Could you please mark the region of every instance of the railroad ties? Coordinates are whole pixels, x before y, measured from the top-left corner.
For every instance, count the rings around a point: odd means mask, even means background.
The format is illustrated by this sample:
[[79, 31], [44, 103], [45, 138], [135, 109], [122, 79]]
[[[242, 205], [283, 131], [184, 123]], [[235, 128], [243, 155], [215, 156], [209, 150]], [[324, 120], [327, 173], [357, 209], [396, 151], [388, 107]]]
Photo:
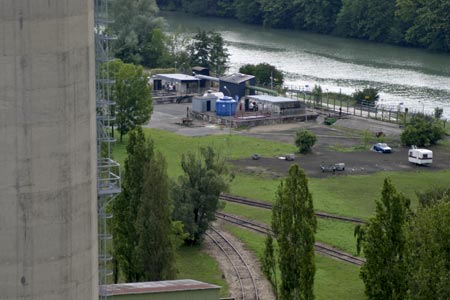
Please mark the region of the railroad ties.
[[[338, 250], [328, 245], [321, 243], [315, 242], [315, 251], [325, 256], [331, 257], [341, 261], [360, 266], [364, 264], [365, 260], [361, 258], [354, 256], [343, 251]], [[269, 226], [265, 225], [261, 225], [242, 218], [219, 212], [215, 213], [217, 218], [239, 226], [265, 235], [273, 233]]]
[[[225, 194], [221, 194], [220, 199], [225, 201], [232, 202], [245, 205], [256, 207], [267, 209], [272, 209], [272, 204], [241, 197]], [[317, 217], [347, 222], [358, 224], [365, 224], [366, 222], [360, 219], [341, 216], [328, 213], [317, 211], [315, 213]]]
[[233, 267], [235, 271], [235, 280], [239, 283], [241, 294], [237, 297], [234, 298], [237, 300], [259, 300], [258, 290], [256, 284], [254, 277], [248, 265], [241, 254], [233, 245], [228, 239], [217, 230], [214, 227], [210, 226], [210, 230], [206, 234], [223, 253], [230, 262]]

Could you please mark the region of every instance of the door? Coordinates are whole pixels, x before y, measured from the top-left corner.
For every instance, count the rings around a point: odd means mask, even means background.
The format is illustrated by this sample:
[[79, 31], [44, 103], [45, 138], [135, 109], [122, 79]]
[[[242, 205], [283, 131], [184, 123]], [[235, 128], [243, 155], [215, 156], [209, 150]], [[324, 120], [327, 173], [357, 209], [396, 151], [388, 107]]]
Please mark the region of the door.
[[207, 112], [211, 111], [211, 101], [208, 100], [206, 104], [207, 108], [206, 106], [206, 111], [209, 111]]

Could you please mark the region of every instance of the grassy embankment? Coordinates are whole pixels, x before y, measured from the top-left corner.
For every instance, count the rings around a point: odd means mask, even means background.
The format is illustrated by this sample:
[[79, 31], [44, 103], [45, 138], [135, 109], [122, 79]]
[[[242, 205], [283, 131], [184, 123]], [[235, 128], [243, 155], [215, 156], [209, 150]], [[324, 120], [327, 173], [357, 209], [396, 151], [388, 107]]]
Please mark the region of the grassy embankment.
[[[450, 175], [449, 171], [440, 172], [384, 172], [368, 175], [331, 177], [322, 179], [310, 178], [310, 188], [313, 194], [315, 208], [327, 212], [366, 219], [374, 213], [374, 200], [380, 197], [382, 182], [386, 176], [390, 176], [396, 188], [412, 199], [413, 207], [417, 202], [414, 196], [415, 188], [427, 186], [432, 187], [446, 184]], [[155, 143], [155, 149], [163, 153], [167, 159], [169, 176], [175, 178], [181, 174], [180, 166], [181, 154], [191, 150], [196, 150], [200, 146], [212, 145], [224, 156], [229, 159], [247, 158], [258, 149], [258, 153], [263, 156], [275, 156], [288, 153], [295, 152], [296, 148], [292, 145], [278, 143], [235, 135], [221, 135], [202, 137], [185, 137], [161, 130], [145, 129], [146, 134], [152, 137]], [[231, 193], [238, 195], [269, 202], [273, 201], [275, 191], [279, 183], [279, 179], [251, 176], [238, 173], [231, 185]], [[352, 253], [354, 252], [353, 225], [321, 219], [316, 239]], [[316, 284], [322, 294], [333, 293], [333, 285], [343, 286], [337, 278], [338, 274], [329, 273], [330, 264], [345, 273], [339, 278], [346, 278], [353, 272], [345, 271], [349, 268], [346, 264], [323, 258], [318, 258], [318, 268]], [[202, 280], [198, 275], [216, 267], [213, 260], [203, 266], [191, 265], [197, 260], [205, 260], [202, 253], [194, 250], [190, 251], [183, 248], [180, 253], [179, 269], [183, 271], [180, 278], [185, 276]], [[262, 221], [270, 224], [270, 211], [257, 209], [240, 208], [235, 204], [228, 204], [224, 210]], [[123, 164], [126, 154], [126, 136], [124, 143], [116, 145], [114, 149], [115, 159]], [[214, 278], [213, 274], [203, 278]], [[355, 284], [360, 287], [361, 283], [358, 280]]]
[[[327, 257], [319, 255], [315, 255], [316, 271], [314, 289], [315, 295], [317, 300], [339, 299], [347, 299], [360, 300], [365, 299], [363, 283], [359, 278], [359, 267], [343, 263]], [[263, 256], [264, 246], [264, 237], [258, 234], [243, 230], [234, 226], [227, 226], [230, 232], [244, 242], [248, 248], [255, 253], [259, 257]]]

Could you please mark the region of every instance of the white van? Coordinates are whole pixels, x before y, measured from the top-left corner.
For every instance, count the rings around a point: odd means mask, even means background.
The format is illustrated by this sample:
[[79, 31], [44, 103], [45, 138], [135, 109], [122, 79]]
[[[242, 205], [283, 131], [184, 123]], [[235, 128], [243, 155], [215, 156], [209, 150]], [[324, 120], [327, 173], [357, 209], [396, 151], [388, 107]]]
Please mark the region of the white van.
[[431, 150], [423, 149], [411, 148], [413, 149], [409, 149], [408, 154], [408, 161], [419, 165], [431, 164], [432, 163], [433, 153]]

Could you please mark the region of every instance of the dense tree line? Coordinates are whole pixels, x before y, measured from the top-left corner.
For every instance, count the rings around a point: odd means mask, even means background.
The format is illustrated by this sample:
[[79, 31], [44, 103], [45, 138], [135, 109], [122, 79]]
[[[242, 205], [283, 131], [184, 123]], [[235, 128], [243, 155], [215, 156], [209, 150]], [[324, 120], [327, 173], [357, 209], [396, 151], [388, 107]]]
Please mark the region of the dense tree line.
[[360, 275], [365, 285], [365, 293], [370, 300], [399, 299], [420, 300], [431, 299], [449, 299], [450, 291], [450, 267], [448, 258], [450, 257], [450, 188], [438, 188], [417, 194], [420, 206], [414, 213], [410, 208], [410, 201], [395, 189], [390, 180], [386, 179], [383, 187], [381, 199], [376, 202], [376, 214], [367, 225], [356, 227], [355, 233], [358, 238], [357, 247], [358, 252], [363, 248], [366, 259], [366, 263], [361, 267]]
[[267, 27], [289, 29], [297, 29], [320, 33], [363, 39], [380, 42], [420, 47], [449, 52], [450, 48], [450, 2], [445, 0], [295, 0], [199, 0], [156, 0], [161, 9], [174, 10], [180, 10], [197, 15], [235, 18], [245, 23], [260, 25]]

